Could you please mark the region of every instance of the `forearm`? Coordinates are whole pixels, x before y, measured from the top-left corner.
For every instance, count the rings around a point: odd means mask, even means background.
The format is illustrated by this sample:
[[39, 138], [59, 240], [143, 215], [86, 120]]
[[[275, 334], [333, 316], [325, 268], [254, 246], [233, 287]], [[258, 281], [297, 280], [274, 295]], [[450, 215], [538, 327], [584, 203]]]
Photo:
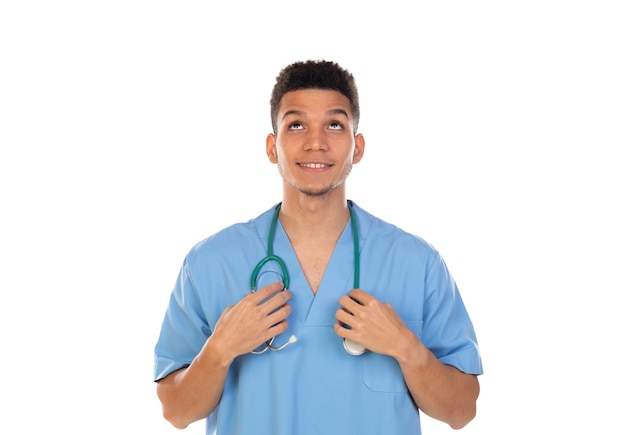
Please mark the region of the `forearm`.
[[476, 413], [476, 403], [479, 393], [479, 384], [476, 376], [464, 373], [452, 366], [441, 363], [413, 334], [406, 343], [410, 343], [396, 358], [399, 363], [409, 390], [415, 402], [421, 411], [433, 418], [444, 422], [454, 429], [460, 429], [472, 420]]
[[188, 367], [172, 373], [157, 383], [157, 393], [162, 405], [163, 415], [175, 428], [182, 429], [192, 423], [208, 416], [216, 407], [220, 400], [227, 375], [232, 360], [224, 359], [209, 339], [200, 353]]
[[266, 286], [255, 292], [250, 292], [236, 304], [225, 309], [218, 320], [212, 333], [197, 356], [188, 367], [172, 373], [157, 383], [157, 394], [162, 404], [164, 417], [177, 428], [184, 428], [193, 422], [207, 417], [216, 407], [220, 400], [230, 365], [237, 356], [245, 354], [270, 338], [284, 332], [287, 327], [286, 319], [291, 312], [291, 308], [287, 303], [291, 296], [290, 291], [285, 291], [282, 282], [275, 282]]

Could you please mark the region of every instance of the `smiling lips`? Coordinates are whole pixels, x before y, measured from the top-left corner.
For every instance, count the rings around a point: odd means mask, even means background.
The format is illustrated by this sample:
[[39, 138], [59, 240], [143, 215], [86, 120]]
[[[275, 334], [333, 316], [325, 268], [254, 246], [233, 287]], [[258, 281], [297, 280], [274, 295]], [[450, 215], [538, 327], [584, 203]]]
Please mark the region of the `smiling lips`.
[[299, 164], [299, 166], [312, 169], [319, 169], [327, 167], [331, 166], [330, 165], [321, 163], [301, 163], [303, 164]]

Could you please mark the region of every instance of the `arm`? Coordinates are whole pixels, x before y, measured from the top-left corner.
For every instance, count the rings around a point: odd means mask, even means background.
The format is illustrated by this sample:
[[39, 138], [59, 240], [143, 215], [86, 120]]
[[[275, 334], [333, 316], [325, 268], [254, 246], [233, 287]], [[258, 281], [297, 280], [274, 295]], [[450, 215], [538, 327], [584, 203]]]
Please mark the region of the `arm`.
[[[350, 291], [349, 296], [343, 296], [340, 300], [341, 309], [336, 312], [337, 322], [334, 329], [339, 336], [351, 339], [363, 345], [371, 351], [391, 356], [398, 361], [410, 393], [417, 406], [425, 413], [433, 418], [443, 421], [455, 429], [463, 427], [474, 418], [479, 390], [478, 376], [463, 373], [454, 367], [441, 363], [429, 349], [405, 325], [391, 305], [383, 303], [374, 297], [359, 289]], [[349, 325], [351, 329], [344, 328], [341, 323]]]
[[230, 365], [233, 359], [226, 354], [220, 351], [219, 346], [210, 337], [205, 344], [202, 350], [188, 367], [175, 371], [157, 382], [157, 395], [162, 404], [163, 416], [176, 428], [183, 429], [193, 422], [206, 417], [214, 410], [219, 402]]
[[452, 366], [441, 363], [421, 342], [410, 330], [405, 329], [400, 339], [389, 343], [394, 347], [387, 350], [398, 361], [408, 387], [413, 399], [419, 408], [431, 417], [445, 422], [454, 429], [460, 429], [472, 420], [476, 413], [476, 403], [479, 393], [479, 383], [476, 375], [464, 373]]
[[215, 409], [219, 402], [230, 366], [236, 357], [249, 352], [270, 338], [283, 332], [287, 329], [286, 317], [291, 313], [291, 307], [286, 303], [291, 297], [290, 291], [283, 291], [282, 283], [278, 282], [264, 287], [255, 293], [250, 293], [236, 304], [226, 309], [220, 317], [212, 334], [189, 366], [171, 373], [157, 382], [157, 394], [161, 402], [164, 416], [174, 427], [181, 429], [196, 421], [206, 417]]

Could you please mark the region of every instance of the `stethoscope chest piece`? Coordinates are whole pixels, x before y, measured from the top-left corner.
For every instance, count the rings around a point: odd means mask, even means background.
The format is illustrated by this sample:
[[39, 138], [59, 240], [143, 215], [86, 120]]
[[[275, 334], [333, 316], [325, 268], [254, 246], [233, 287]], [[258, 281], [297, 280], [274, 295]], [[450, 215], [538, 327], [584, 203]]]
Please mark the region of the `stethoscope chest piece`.
[[357, 356], [363, 354], [366, 350], [366, 348], [362, 345], [352, 340], [344, 338], [343, 341], [343, 346], [346, 352], [351, 355]]

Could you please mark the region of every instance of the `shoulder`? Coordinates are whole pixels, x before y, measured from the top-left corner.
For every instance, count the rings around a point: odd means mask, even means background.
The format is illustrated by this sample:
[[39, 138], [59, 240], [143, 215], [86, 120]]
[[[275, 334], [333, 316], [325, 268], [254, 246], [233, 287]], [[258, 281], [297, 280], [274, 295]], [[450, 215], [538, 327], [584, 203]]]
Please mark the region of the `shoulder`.
[[393, 248], [400, 248], [405, 249], [410, 252], [415, 252], [421, 255], [430, 255], [437, 256], [439, 255], [434, 246], [418, 235], [409, 232], [368, 212], [354, 203], [353, 208], [357, 216], [359, 226], [360, 238], [369, 242], [367, 243], [375, 243], [381, 247], [388, 249]]

